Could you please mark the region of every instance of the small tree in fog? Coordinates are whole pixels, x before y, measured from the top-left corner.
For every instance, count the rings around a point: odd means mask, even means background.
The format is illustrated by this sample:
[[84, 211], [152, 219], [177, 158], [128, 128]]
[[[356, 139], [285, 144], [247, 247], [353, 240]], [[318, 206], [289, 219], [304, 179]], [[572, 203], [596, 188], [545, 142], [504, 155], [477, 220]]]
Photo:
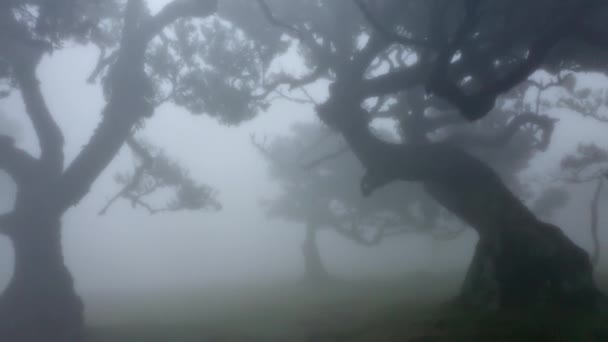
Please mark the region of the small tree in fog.
[[[608, 176], [608, 148], [600, 143], [586, 141], [578, 144], [576, 149], [562, 159], [560, 166], [560, 172], [555, 180], [563, 186], [568, 185], [577, 185], [594, 184], [588, 207], [590, 233], [592, 241], [591, 260], [595, 267], [599, 264], [601, 252], [600, 231], [601, 211], [605, 180]], [[568, 86], [564, 88], [565, 96], [561, 97], [555, 105], [565, 109], [572, 115], [579, 115], [602, 124], [608, 124], [608, 91], [603, 87], [579, 85], [575, 76], [571, 74]], [[604, 82], [608, 80], [605, 76], [601, 78]]]
[[302, 224], [306, 228], [305, 238], [302, 244], [306, 279], [313, 281], [327, 280], [328, 274], [323, 265], [318, 245], [318, 233], [323, 230], [330, 230], [342, 237], [362, 246], [376, 246], [391, 237], [408, 233], [423, 232], [446, 236], [462, 231], [461, 229], [438, 224], [447, 213], [439, 207], [414, 184], [385, 189], [369, 200], [362, 196], [355, 186], [364, 172], [354, 155], [347, 148], [343, 139], [316, 123], [300, 123], [293, 126], [290, 135], [284, 135], [274, 138], [268, 142], [253, 138], [253, 143], [268, 163], [271, 178], [280, 184], [280, 193], [276, 197], [264, 199], [260, 202], [270, 216]]

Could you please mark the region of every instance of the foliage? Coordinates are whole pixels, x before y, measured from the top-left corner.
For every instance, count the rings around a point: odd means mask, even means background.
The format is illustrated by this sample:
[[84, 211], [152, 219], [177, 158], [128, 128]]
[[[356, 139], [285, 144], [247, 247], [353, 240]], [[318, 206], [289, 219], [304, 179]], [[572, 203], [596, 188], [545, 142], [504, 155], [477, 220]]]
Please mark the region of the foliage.
[[[147, 143], [130, 139], [128, 143], [135, 155], [135, 164], [134, 171], [115, 174], [115, 181], [123, 188], [106, 204], [99, 214], [105, 214], [114, 201], [121, 197], [131, 202], [133, 208], [140, 206], [147, 210], [151, 214], [162, 212], [171, 212], [183, 210], [200, 210], [205, 209], [220, 210], [222, 205], [217, 201], [215, 191], [206, 185], [200, 185], [190, 176], [188, 171], [184, 169], [177, 163], [169, 158], [162, 149], [156, 148]], [[164, 205], [150, 205], [148, 198], [154, 199], [158, 193], [162, 197], [167, 197], [170, 191], [174, 195], [167, 200]]]

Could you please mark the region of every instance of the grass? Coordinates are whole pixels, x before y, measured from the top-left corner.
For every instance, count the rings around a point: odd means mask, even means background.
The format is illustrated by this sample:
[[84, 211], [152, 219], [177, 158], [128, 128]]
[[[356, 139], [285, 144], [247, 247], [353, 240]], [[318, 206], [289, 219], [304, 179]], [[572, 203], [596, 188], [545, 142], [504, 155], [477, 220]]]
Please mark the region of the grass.
[[449, 309], [442, 305], [457, 292], [459, 283], [456, 277], [441, 277], [424, 274], [414, 274], [400, 278], [336, 281], [316, 286], [292, 283], [276, 284], [272, 286], [205, 290], [160, 295], [152, 293], [88, 301], [90, 341], [95, 342], [162, 342], [169, 341], [173, 342], [308, 341], [406, 341], [410, 337], [419, 336], [421, 341], [602, 341], [590, 335], [594, 328], [603, 323], [571, 312], [555, 312], [551, 314], [532, 312], [515, 312], [492, 315]]

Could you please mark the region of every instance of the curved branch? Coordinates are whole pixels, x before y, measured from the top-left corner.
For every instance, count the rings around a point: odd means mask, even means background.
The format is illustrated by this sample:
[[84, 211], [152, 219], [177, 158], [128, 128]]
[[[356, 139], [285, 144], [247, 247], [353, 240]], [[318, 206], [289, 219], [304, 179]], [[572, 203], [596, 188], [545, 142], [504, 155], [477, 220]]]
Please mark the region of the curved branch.
[[16, 67], [14, 70], [15, 77], [19, 85], [24, 103], [29, 117], [36, 132], [39, 142], [41, 152], [40, 161], [40, 165], [47, 170], [50, 176], [58, 176], [63, 170], [63, 163], [64, 159], [63, 150], [64, 139], [61, 130], [55, 121], [46, 104], [40, 88], [39, 82], [35, 74], [35, 66]]
[[293, 77], [288, 75], [280, 75], [276, 77], [273, 81], [268, 84], [264, 86], [264, 91], [260, 94], [255, 96], [256, 99], [262, 99], [266, 97], [273, 92], [279, 92], [278, 88], [283, 85], [287, 85], [290, 91], [296, 88], [300, 89], [307, 97], [313, 103], [312, 98], [304, 87], [319, 80], [322, 76], [328, 69], [325, 67], [318, 67], [310, 73], [300, 78]]
[[63, 168], [63, 136], [60, 129], [56, 123], [45, 102], [36, 74], [36, 69], [43, 55], [50, 50], [46, 43], [32, 38], [25, 28], [11, 15], [3, 15], [1, 19], [4, 33], [0, 39], [0, 45], [5, 46], [0, 53], [2, 58], [7, 60], [11, 67], [14, 77], [18, 84], [28, 117], [31, 122], [37, 136], [41, 153], [40, 157], [41, 165], [52, 176], [58, 176]]
[[108, 57], [105, 53], [105, 48], [101, 47], [99, 53], [98, 60], [95, 67], [91, 73], [87, 78], [87, 83], [94, 83], [97, 79], [100, 74], [110, 65], [116, 60], [117, 56], [117, 51], [112, 52]]
[[332, 160], [350, 151], [350, 147], [347, 145], [341, 147], [335, 151], [327, 154], [312, 161], [308, 162], [302, 166], [305, 169], [312, 169], [318, 166], [324, 162], [330, 160]]
[[129, 137], [126, 141], [127, 144], [131, 149], [143, 162], [139, 165], [138, 165], [133, 176], [129, 182], [114, 196], [109, 200], [106, 204], [98, 213], [99, 216], [105, 215], [114, 202], [115, 202], [122, 197], [127, 197], [130, 191], [137, 187], [140, 183], [144, 175], [145, 171], [151, 167], [153, 162], [153, 158], [142, 146], [137, 143], [133, 137]]

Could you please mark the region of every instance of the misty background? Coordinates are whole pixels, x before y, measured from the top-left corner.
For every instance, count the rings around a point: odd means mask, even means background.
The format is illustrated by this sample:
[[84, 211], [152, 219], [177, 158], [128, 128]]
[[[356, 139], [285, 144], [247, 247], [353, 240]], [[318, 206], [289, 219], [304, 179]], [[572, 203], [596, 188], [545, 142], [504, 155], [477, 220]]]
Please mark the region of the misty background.
[[[303, 263], [300, 245], [305, 232], [302, 226], [283, 220], [268, 218], [259, 205], [260, 199], [273, 196], [280, 187], [269, 178], [267, 165], [251, 144], [250, 135], [273, 137], [288, 133], [295, 122], [317, 120], [311, 107], [278, 100], [265, 114], [234, 127], [220, 125], [211, 117], [190, 115], [173, 105], [162, 105], [140, 134], [161, 148], [187, 168], [192, 176], [218, 190], [223, 209], [219, 212], [164, 213], [152, 215], [143, 210], [133, 210], [126, 201], [120, 201], [103, 217], [97, 213], [119, 188], [113, 179], [114, 173], [131, 167], [132, 159], [129, 150], [124, 148], [93, 186], [89, 195], [64, 216], [63, 243], [66, 262], [74, 276], [77, 290], [86, 301], [101, 294], [167, 291], [249, 284], [267, 284], [278, 280], [295, 281], [302, 275]], [[373, 248], [359, 246], [328, 231], [323, 231], [319, 245], [326, 268], [337, 277], [360, 277], [372, 275], [400, 275], [423, 270], [430, 272], [463, 272], [471, 257], [476, 236], [472, 230], [454, 241], [433, 241], [429, 235], [405, 235], [393, 238]], [[93, 48], [70, 48], [45, 57], [38, 70], [44, 95], [65, 135], [66, 165], [72, 160], [88, 139], [100, 120], [103, 103], [100, 85], [88, 84], [84, 78], [94, 67], [97, 56]], [[555, 170], [564, 153], [573, 151], [579, 141], [593, 141], [606, 145], [605, 128], [594, 121], [558, 113], [550, 113], [560, 118], [550, 149], [536, 156], [522, 177], [542, 180]], [[569, 186], [573, 199], [550, 220], [557, 223], [579, 245], [589, 249], [588, 206], [593, 186]], [[22, 100], [14, 94], [0, 103], [0, 111], [20, 127], [17, 146], [31, 152], [39, 149], [25, 116]], [[8, 283], [13, 266], [12, 250], [8, 239], [1, 237], [0, 242], [0, 290]], [[0, 213], [10, 209], [14, 186], [5, 175], [1, 175]], [[298, 60], [285, 60], [286, 65], [297, 64]], [[602, 243], [606, 243], [606, 234], [601, 230]], [[601, 218], [600, 227], [606, 225], [606, 218]], [[318, 92], [321, 97], [325, 90], [320, 86]], [[587, 82], [597, 82], [591, 75]]]

